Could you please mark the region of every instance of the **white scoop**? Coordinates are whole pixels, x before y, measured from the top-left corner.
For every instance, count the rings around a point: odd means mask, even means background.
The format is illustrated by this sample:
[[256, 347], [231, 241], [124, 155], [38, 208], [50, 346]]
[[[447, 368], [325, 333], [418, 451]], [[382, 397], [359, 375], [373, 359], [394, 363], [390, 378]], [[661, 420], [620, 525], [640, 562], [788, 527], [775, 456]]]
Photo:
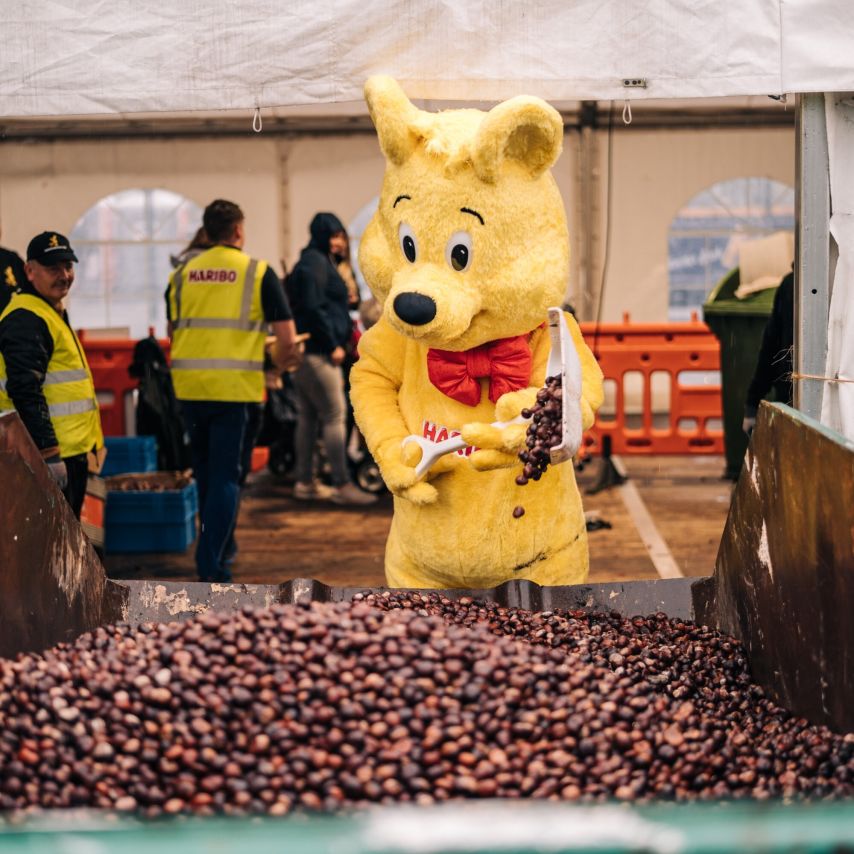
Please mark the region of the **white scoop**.
[[582, 424], [580, 403], [582, 383], [580, 361], [561, 308], [551, 307], [548, 311], [548, 321], [551, 346], [546, 371], [546, 377], [561, 375], [562, 401], [562, 431], [561, 442], [550, 449], [550, 463], [555, 464], [571, 459], [580, 449], [582, 438]]
[[[564, 312], [559, 308], [553, 307], [548, 309], [548, 321], [550, 340], [550, 350], [546, 372], [547, 377], [560, 375], [562, 379], [562, 441], [550, 450], [550, 462], [554, 464], [570, 459], [579, 449], [581, 442], [581, 417], [580, 406], [581, 382], [581, 366], [570, 333], [562, 316]], [[423, 436], [412, 434], [403, 439], [402, 446], [415, 443], [422, 449], [422, 456], [415, 468], [416, 476], [421, 477], [441, 456], [468, 447], [460, 435], [454, 436], [440, 442], [434, 442]], [[500, 429], [515, 423], [522, 423], [528, 420], [520, 415], [510, 421], [502, 422], [493, 422], [491, 426]]]

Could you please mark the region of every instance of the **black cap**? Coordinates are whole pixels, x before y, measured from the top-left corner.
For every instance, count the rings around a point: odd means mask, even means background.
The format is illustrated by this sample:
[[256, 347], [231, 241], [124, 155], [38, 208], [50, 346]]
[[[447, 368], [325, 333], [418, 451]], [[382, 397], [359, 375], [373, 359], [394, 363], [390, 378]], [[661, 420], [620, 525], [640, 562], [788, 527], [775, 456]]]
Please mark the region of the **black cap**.
[[73, 251], [67, 238], [58, 232], [46, 231], [33, 238], [27, 248], [27, 261], [36, 261], [47, 266], [59, 262], [71, 261], [78, 262], [78, 258]]

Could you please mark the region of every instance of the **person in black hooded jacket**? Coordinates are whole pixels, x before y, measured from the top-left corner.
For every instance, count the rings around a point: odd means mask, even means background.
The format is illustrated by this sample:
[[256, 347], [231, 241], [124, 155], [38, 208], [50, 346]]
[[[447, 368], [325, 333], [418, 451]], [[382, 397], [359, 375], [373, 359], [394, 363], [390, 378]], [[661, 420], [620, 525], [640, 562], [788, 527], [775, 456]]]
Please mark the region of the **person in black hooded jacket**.
[[[363, 505], [373, 503], [375, 497], [362, 492], [351, 480], [346, 458], [346, 403], [342, 370], [352, 332], [347, 285], [337, 271], [332, 256], [346, 250], [346, 232], [340, 220], [332, 213], [317, 213], [310, 224], [310, 238], [289, 278], [288, 291], [298, 332], [308, 334], [305, 357], [294, 378], [297, 396], [296, 481], [293, 497], [304, 500], [327, 498], [338, 504]], [[314, 479], [314, 452], [319, 426], [322, 430], [323, 442], [331, 471], [332, 490]]]
[[289, 296], [293, 295], [292, 308], [298, 332], [312, 335], [306, 342], [306, 352], [327, 355], [339, 366], [343, 361], [345, 353], [337, 354], [336, 350], [346, 350], [352, 331], [352, 323], [349, 312], [347, 286], [335, 267], [332, 256], [336, 251], [340, 253], [346, 245], [345, 229], [339, 219], [332, 213], [317, 213], [310, 224], [310, 241], [303, 251], [289, 278]]
[[794, 315], [794, 272], [789, 272], [781, 281], [774, 299], [772, 311], [765, 327], [753, 377], [747, 392], [742, 428], [749, 437], [755, 425], [759, 404], [773, 388], [775, 401], [791, 405], [793, 396], [792, 373], [793, 369]]

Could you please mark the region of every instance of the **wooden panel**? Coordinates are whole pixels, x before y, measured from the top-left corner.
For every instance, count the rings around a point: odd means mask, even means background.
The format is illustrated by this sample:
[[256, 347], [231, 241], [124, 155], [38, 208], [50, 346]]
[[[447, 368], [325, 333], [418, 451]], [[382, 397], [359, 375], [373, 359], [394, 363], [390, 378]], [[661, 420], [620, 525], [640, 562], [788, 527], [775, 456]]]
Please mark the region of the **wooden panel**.
[[802, 716], [847, 732], [854, 730], [854, 625], [851, 615], [854, 598], [854, 445], [788, 406], [767, 403], [762, 406], [725, 529], [717, 561], [715, 590], [712, 604], [719, 628], [744, 640], [755, 677], [783, 705]]
[[0, 655], [11, 656], [21, 651], [38, 650], [75, 637], [99, 625], [106, 575], [100, 562], [17, 414], [0, 415], [0, 482], [3, 490], [0, 549]]

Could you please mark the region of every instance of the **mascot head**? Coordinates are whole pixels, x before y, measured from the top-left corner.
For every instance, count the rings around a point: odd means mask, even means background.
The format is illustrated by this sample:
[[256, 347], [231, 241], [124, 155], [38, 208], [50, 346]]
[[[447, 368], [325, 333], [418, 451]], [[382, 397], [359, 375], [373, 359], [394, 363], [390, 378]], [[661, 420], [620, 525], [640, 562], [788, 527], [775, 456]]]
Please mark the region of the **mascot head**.
[[569, 252], [564, 207], [550, 170], [562, 150], [563, 123], [556, 110], [538, 98], [522, 96], [501, 103], [488, 112], [466, 109], [429, 113], [416, 109], [393, 78], [372, 76], [365, 86], [366, 98], [387, 164], [378, 209], [360, 242], [360, 267], [372, 291], [384, 306], [384, 317], [398, 333], [436, 348], [460, 351], [500, 338], [524, 334], [544, 321], [548, 306], [562, 303], [568, 277]]

